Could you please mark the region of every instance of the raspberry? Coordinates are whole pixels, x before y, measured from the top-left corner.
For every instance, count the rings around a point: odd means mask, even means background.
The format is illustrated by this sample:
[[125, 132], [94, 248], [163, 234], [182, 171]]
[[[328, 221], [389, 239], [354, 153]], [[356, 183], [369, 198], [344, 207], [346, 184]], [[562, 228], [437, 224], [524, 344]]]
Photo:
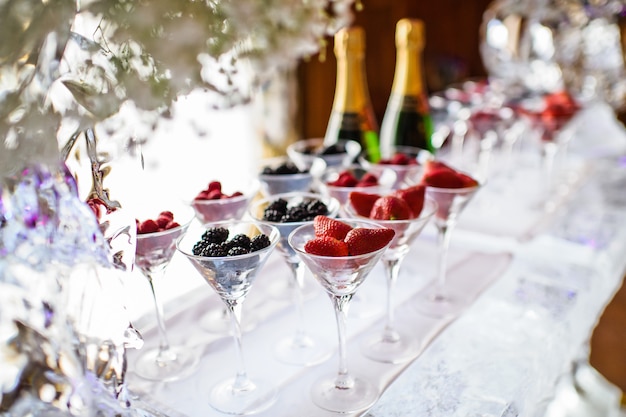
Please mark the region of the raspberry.
[[221, 193], [221, 183], [218, 181], [212, 181], [208, 184], [207, 191], [211, 192], [212, 191], [217, 191]]
[[143, 234], [152, 233], [159, 231], [159, 227], [157, 223], [153, 220], [151, 218], [140, 223], [139, 227], [137, 231], [139, 234]]

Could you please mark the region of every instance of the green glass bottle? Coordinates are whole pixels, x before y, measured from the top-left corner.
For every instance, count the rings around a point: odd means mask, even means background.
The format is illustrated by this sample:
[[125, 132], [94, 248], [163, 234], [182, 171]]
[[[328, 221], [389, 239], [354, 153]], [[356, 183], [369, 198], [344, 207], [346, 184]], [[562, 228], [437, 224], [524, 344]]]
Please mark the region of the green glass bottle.
[[397, 51], [395, 72], [391, 92], [381, 126], [380, 137], [381, 152], [384, 156], [388, 156], [394, 146], [409, 146], [424, 149], [434, 153], [434, 149], [431, 139], [433, 132], [433, 123], [431, 119], [422, 61], [422, 53], [425, 43], [424, 26], [422, 20], [405, 18], [398, 21], [396, 27], [396, 47]]
[[334, 51], [337, 61], [337, 75], [335, 92], [333, 104], [324, 140], [325, 145], [331, 145], [340, 140], [353, 140], [359, 142], [370, 160], [377, 161], [380, 157], [378, 126], [369, 93], [365, 68], [365, 33], [362, 27], [354, 26], [339, 30], [334, 37]]

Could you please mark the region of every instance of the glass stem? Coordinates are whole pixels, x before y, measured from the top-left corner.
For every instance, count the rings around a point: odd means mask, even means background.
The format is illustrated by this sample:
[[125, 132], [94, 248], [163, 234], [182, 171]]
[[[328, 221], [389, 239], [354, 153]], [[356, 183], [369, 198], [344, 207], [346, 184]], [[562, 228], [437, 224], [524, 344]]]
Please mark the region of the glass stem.
[[176, 356], [171, 351], [169, 341], [167, 335], [164, 317], [163, 305], [155, 290], [153, 275], [148, 274], [147, 277], [152, 292], [156, 313], [159, 337], [159, 351], [156, 360], [159, 365], [163, 365], [176, 360]]
[[446, 296], [445, 286], [446, 282], [446, 273], [448, 252], [450, 243], [450, 234], [453, 227], [452, 223], [442, 225], [438, 226], [438, 235], [439, 251], [440, 249], [437, 279], [437, 287], [435, 296], [437, 300], [444, 300]]
[[305, 266], [303, 262], [295, 262], [289, 264], [291, 270], [295, 281], [295, 285], [293, 285], [293, 293], [297, 317], [296, 329], [294, 337], [293, 344], [300, 347], [307, 345], [307, 336], [305, 328], [304, 305], [303, 289], [304, 285], [304, 278], [306, 270]]
[[384, 343], [394, 343], [399, 341], [399, 333], [394, 329], [393, 324], [395, 319], [394, 314], [394, 291], [400, 269], [401, 259], [393, 259], [391, 260], [384, 260], [384, 265], [387, 277], [387, 289], [386, 312], [386, 321], [383, 333], [383, 337], [382, 339]]
[[235, 379], [232, 388], [234, 393], [251, 390], [255, 387], [252, 382], [248, 377], [243, 353], [242, 340], [241, 320], [242, 310], [242, 305], [241, 300], [227, 300], [226, 304], [231, 317], [231, 321], [237, 359], [238, 367]]
[[336, 389], [350, 389], [354, 384], [354, 379], [348, 374], [347, 359], [347, 313], [352, 294], [345, 294], [347, 295], [338, 296], [330, 295], [334, 308], [337, 324], [339, 347], [338, 345], [339, 363], [338, 374], [335, 383]]

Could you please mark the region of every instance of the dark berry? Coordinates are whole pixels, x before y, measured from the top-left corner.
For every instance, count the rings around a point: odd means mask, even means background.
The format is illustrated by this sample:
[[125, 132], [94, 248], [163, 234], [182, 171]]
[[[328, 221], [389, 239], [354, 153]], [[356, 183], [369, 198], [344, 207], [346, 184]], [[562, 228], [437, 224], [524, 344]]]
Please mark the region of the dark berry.
[[319, 200], [310, 200], [312, 201], [308, 202], [306, 210], [314, 217], [316, 215], [324, 215], [328, 214], [328, 208], [325, 203]]
[[201, 256], [201, 254], [203, 250], [207, 245], [208, 244], [204, 241], [202, 240], [195, 243], [192, 249], [192, 253], [197, 256]]
[[298, 222], [305, 221], [307, 214], [306, 209], [298, 205], [293, 207], [289, 208], [287, 212], [283, 218], [283, 222], [287, 223], [290, 222]]
[[230, 248], [227, 254], [227, 256], [236, 256], [246, 254], [250, 252], [250, 250], [246, 248], [239, 246], [235, 246], [231, 248]]
[[228, 248], [225, 244], [209, 243], [202, 251], [201, 256], [212, 257], [222, 257], [227, 256], [228, 252]]
[[268, 236], [264, 234], [260, 234], [252, 238], [250, 247], [252, 252], [260, 250], [270, 246], [271, 242]]
[[266, 209], [267, 210], [275, 210], [284, 213], [286, 210], [288, 206], [288, 201], [282, 198], [279, 198], [270, 203]]
[[228, 243], [231, 248], [239, 247], [246, 248], [250, 248], [251, 241], [249, 237], [247, 235], [243, 234], [236, 234]]
[[336, 154], [345, 153], [346, 152], [345, 145], [341, 144], [334, 144], [324, 148], [320, 153], [320, 155], [332, 155]]
[[262, 175], [283, 175], [303, 173], [307, 171], [301, 171], [293, 162], [287, 161], [274, 168], [268, 167], [264, 167], [262, 171]]
[[284, 215], [284, 213], [276, 210], [265, 210], [264, 213], [262, 220], [266, 221], [275, 222], [281, 222]]
[[206, 230], [202, 236], [202, 240], [208, 243], [221, 243], [227, 240], [229, 233], [228, 229], [220, 227], [215, 228], [211, 228]]

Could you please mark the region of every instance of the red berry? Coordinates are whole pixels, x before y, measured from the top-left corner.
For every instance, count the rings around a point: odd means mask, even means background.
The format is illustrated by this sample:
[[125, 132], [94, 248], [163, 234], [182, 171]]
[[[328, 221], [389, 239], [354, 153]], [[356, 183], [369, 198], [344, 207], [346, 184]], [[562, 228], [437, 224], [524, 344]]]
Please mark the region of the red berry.
[[221, 183], [218, 181], [213, 181], [209, 183], [206, 190], [210, 192], [216, 190], [220, 192], [221, 194]]
[[411, 218], [412, 213], [407, 203], [399, 197], [391, 195], [378, 198], [373, 206], [369, 217], [378, 220], [405, 220]]
[[159, 227], [157, 223], [153, 220], [151, 218], [140, 223], [137, 233], [142, 234], [153, 233], [159, 231]]
[[216, 200], [221, 198], [222, 196], [222, 194], [220, 190], [214, 189], [210, 191], [209, 190], [207, 197], [207, 199], [212, 200]]
[[348, 247], [349, 254], [354, 256], [376, 251], [386, 246], [393, 239], [395, 232], [393, 229], [385, 228], [374, 229], [358, 227], [351, 230], [346, 236], [344, 241]]
[[396, 190], [393, 194], [405, 201], [411, 210], [412, 214], [412, 218], [418, 218], [424, 206], [425, 195], [425, 191], [426, 187], [422, 184], [418, 184], [404, 189]]
[[180, 226], [180, 224], [174, 221], [170, 221], [165, 227], [164, 229], [167, 230]]
[[350, 225], [323, 215], [319, 215], [314, 218], [314, 227], [315, 235], [319, 237], [332, 237], [339, 240], [343, 240], [346, 235], [352, 228]]
[[361, 216], [368, 217], [375, 202], [381, 195], [361, 192], [357, 191], [349, 192], [348, 198], [352, 207], [357, 214]]
[[166, 225], [172, 221], [170, 218], [163, 216], [160, 215], [156, 220], [156, 222], [160, 229], [165, 229]]
[[337, 257], [349, 255], [347, 244], [342, 241], [329, 236], [321, 236], [308, 241], [304, 247], [305, 252], [316, 255]]

